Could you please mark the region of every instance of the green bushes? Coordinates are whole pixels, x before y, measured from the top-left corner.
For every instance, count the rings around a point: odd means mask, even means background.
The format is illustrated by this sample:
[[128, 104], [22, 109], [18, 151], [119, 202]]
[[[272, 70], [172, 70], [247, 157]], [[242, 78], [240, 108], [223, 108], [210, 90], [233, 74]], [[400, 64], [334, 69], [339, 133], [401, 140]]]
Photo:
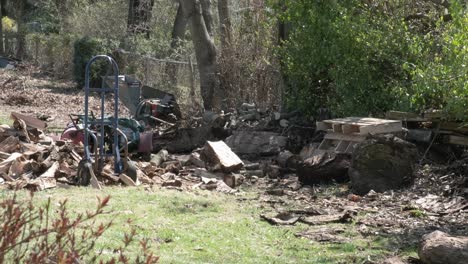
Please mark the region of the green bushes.
[[[422, 7], [423, 1], [414, 6], [413, 1], [403, 1], [398, 5], [394, 3], [383, 4], [378, 1], [358, 1], [354, 0], [336, 1], [296, 1], [290, 0], [278, 5], [272, 4], [279, 20], [289, 24], [292, 29], [288, 40], [278, 49], [290, 87], [287, 96], [288, 103], [312, 115], [321, 107], [331, 108], [335, 115], [369, 115], [378, 116], [390, 109], [421, 111], [432, 108], [445, 109], [450, 118], [467, 119], [468, 86], [466, 64], [468, 53], [466, 46], [468, 38], [468, 18], [461, 7], [453, 3], [451, 13], [453, 18], [452, 22], [443, 22], [441, 8], [432, 3]], [[414, 18], [410, 16], [422, 10], [425, 16]]]
[[[110, 54], [113, 49], [119, 45], [112, 45], [112, 43], [108, 41], [104, 41], [96, 38], [83, 37], [83, 38], [77, 40], [74, 44], [73, 67], [73, 76], [79, 88], [84, 87], [85, 83], [85, 69], [88, 62], [91, 58], [97, 55], [103, 55]], [[97, 61], [93, 66], [90, 73], [90, 82], [91, 86], [96, 87], [100, 87], [101, 76], [105, 75], [107, 70], [107, 66], [106, 62], [101, 61]]]

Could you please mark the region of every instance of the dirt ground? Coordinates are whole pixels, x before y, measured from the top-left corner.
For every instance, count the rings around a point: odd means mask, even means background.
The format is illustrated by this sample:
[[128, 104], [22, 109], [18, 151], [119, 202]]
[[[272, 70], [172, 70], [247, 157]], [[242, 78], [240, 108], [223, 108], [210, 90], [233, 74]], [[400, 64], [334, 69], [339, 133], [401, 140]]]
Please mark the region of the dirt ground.
[[[70, 121], [69, 114], [84, 114], [84, 103], [85, 95], [83, 90], [77, 88], [75, 83], [65, 80], [55, 80], [40, 72], [38, 68], [31, 66], [27, 66], [27, 68], [19, 70], [8, 70], [0, 69], [0, 117], [8, 118], [11, 112], [18, 112], [27, 115], [33, 116], [47, 121], [48, 127], [58, 130], [65, 127]], [[97, 114], [100, 110], [100, 100], [95, 93], [90, 99], [90, 110]], [[113, 113], [114, 109], [112, 100], [109, 96], [106, 100], [105, 108], [107, 113]], [[126, 107], [121, 105], [119, 108], [121, 116], [128, 117], [129, 113]]]

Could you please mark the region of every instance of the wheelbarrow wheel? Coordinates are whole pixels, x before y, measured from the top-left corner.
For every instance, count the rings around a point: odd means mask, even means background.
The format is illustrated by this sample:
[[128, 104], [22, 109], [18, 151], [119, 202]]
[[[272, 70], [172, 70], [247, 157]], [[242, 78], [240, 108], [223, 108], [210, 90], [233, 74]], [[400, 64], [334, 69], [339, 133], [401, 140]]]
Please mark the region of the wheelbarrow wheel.
[[78, 165], [77, 175], [76, 179], [76, 183], [81, 186], [86, 186], [90, 184], [91, 177], [91, 173], [90, 171], [92, 168], [92, 163], [88, 160], [81, 160]]

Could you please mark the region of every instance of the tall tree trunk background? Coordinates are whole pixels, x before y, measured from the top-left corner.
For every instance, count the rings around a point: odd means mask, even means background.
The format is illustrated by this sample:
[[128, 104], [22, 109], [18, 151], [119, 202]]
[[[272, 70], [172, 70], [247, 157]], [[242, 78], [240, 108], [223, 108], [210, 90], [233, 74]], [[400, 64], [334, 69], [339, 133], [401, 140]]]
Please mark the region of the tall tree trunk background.
[[[179, 4], [174, 22], [173, 29], [171, 35], [171, 47], [170, 56], [177, 58], [175, 59], [180, 59], [177, 55], [179, 47], [180, 49], [181, 44], [185, 37], [185, 33], [187, 29], [188, 18], [187, 14], [185, 14], [181, 4]], [[178, 65], [171, 63], [167, 63], [165, 70], [165, 75], [169, 84], [173, 87], [177, 86], [177, 71]]]
[[150, 36], [150, 26], [149, 24], [151, 20], [152, 14], [152, 10], [154, 6], [154, 0], [129, 0], [128, 17], [127, 29], [129, 33], [136, 34], [134, 33], [144, 34], [148, 39]]
[[3, 55], [4, 55], [4, 49], [3, 32], [3, 25], [1, 21], [2, 21], [3, 16], [3, 12], [4, 4], [3, 5], [4, 0], [0, 0], [0, 54]]
[[[230, 15], [230, 11], [229, 7], [230, 1], [228, 0], [218, 0], [218, 8], [220, 31], [221, 51], [221, 55], [219, 59], [220, 79], [220, 83], [219, 92], [222, 94], [232, 98], [239, 95], [229, 94], [229, 91], [233, 91], [234, 84], [232, 83], [236, 81], [231, 67], [234, 67], [234, 53], [232, 49], [232, 42], [233, 38], [232, 33], [232, 27]], [[242, 98], [243, 94], [239, 94]]]
[[27, 3], [25, 2], [28, 0], [19, 0], [17, 6], [18, 4], [18, 12], [17, 21], [18, 29], [17, 38], [17, 42], [16, 57], [20, 59], [23, 59], [26, 47], [26, 7]]
[[194, 45], [200, 77], [200, 86], [203, 103], [205, 110], [211, 110], [221, 107], [221, 97], [215, 98], [214, 95], [219, 86], [219, 82], [217, 72], [217, 54], [216, 47], [212, 38], [213, 31], [209, 34], [213, 27], [208, 26], [212, 21], [211, 10], [207, 10], [211, 5], [211, 0], [180, 0], [183, 9], [189, 18], [191, 23], [191, 30], [192, 40]]

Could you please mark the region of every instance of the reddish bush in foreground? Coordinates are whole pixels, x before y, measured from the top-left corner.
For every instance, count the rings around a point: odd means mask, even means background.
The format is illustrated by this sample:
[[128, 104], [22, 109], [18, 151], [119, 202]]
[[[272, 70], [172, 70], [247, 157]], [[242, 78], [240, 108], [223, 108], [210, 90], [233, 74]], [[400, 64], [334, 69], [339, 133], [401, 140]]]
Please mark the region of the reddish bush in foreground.
[[[100, 263], [156, 263], [159, 258], [153, 255], [148, 248], [147, 240], [135, 241], [136, 230], [134, 228], [124, 236], [123, 246], [113, 249], [119, 255], [104, 261], [102, 257], [103, 252], [95, 249], [97, 239], [111, 226], [112, 222], [97, 224], [96, 217], [105, 213], [104, 209], [108, 203], [110, 198], [98, 199], [97, 208], [93, 211], [71, 217], [66, 205], [68, 201], [61, 202], [55, 213], [51, 212], [51, 199], [43, 206], [34, 206], [33, 201], [33, 195], [26, 201], [19, 199], [15, 193], [11, 198], [7, 198], [0, 202], [0, 263], [10, 262], [19, 263]], [[127, 257], [129, 245], [139, 242], [141, 248], [140, 255], [134, 258]]]

